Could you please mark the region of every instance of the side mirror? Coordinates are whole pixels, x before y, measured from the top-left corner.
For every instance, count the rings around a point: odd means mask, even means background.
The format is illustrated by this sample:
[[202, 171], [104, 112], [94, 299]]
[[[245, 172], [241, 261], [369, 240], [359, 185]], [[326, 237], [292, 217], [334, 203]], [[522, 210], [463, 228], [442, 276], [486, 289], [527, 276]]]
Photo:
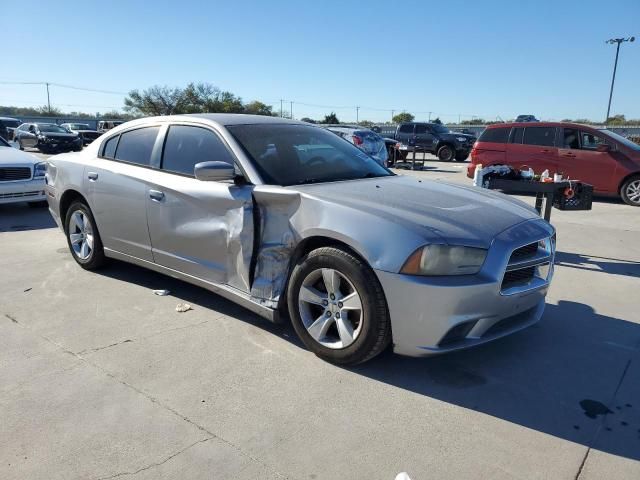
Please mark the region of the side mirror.
[[226, 162], [214, 161], [209, 161], [207, 162], [201, 162], [195, 165], [194, 172], [195, 178], [202, 181], [220, 181], [233, 180], [235, 177], [235, 170], [234, 166]]
[[603, 152], [603, 153], [611, 151], [611, 146], [607, 144], [603, 143], [597, 145], [596, 150], [598, 152]]

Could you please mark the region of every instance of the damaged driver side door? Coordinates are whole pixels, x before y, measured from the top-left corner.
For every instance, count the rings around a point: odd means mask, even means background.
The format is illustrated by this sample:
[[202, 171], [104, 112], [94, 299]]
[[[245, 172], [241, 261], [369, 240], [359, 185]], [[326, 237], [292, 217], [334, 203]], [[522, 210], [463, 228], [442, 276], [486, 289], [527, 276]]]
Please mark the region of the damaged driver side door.
[[194, 165], [210, 161], [225, 162], [235, 166], [235, 158], [223, 140], [213, 131], [202, 126], [182, 124], [171, 124], [167, 130], [159, 169], [152, 171], [147, 194], [147, 218], [154, 262], [165, 267], [217, 284], [226, 284], [247, 293], [250, 289], [249, 277], [254, 235], [253, 216], [252, 185], [237, 185], [232, 181], [201, 181], [194, 177]]

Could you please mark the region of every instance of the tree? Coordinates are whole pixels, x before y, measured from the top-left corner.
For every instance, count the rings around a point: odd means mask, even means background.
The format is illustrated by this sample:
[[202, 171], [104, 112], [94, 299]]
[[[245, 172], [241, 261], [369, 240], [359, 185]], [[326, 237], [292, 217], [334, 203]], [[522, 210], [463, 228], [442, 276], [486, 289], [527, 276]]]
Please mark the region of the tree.
[[413, 122], [415, 116], [407, 112], [402, 112], [392, 117], [392, 121], [395, 123]]
[[615, 115], [608, 118], [607, 119], [605, 123], [608, 125], [623, 125], [627, 124], [627, 123], [625, 115], [619, 114], [620, 115]]
[[318, 123], [316, 121], [312, 119], [307, 117], [302, 117], [304, 118], [299, 119], [303, 122], [314, 124]]
[[124, 100], [124, 107], [125, 111], [138, 115], [168, 115], [182, 113], [188, 113], [184, 107], [184, 93], [182, 89], [157, 86], [157, 85], [140, 92], [136, 89], [129, 92], [128, 96]]
[[330, 114], [325, 116], [321, 123], [326, 124], [339, 124], [340, 122], [335, 112], [331, 112]]
[[364, 127], [370, 128], [371, 127], [375, 125], [375, 123], [371, 121], [367, 120], [360, 120], [358, 124]]
[[480, 118], [473, 118], [475, 119], [468, 120], [464, 120], [459, 123], [462, 125], [482, 125], [486, 124], [486, 121], [484, 119]]
[[272, 106], [270, 106], [258, 101], [254, 101], [245, 105], [244, 109], [244, 113], [251, 114], [269, 116], [274, 116], [274, 112], [272, 110]]
[[436, 117], [436, 119], [431, 123], [442, 125], [442, 121], [438, 118], [440, 117]]

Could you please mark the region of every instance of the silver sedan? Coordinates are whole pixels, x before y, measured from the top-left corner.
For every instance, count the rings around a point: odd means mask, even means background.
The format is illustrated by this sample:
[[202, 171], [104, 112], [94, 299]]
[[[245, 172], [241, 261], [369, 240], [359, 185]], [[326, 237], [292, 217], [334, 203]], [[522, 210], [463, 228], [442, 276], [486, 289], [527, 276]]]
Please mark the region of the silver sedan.
[[51, 212], [65, 234], [72, 256], [83, 269], [98, 269], [109, 258], [126, 261], [191, 282], [234, 301], [274, 322], [288, 317], [305, 345], [323, 359], [340, 364], [355, 364], [369, 360], [391, 344], [396, 352], [413, 356], [437, 354], [483, 343], [525, 328], [541, 318], [552, 273], [555, 248], [555, 230], [525, 204], [498, 193], [392, 174], [361, 150], [321, 127], [276, 118], [241, 115], [210, 114], [144, 118], [112, 129], [81, 152], [52, 156], [47, 167], [47, 196]]

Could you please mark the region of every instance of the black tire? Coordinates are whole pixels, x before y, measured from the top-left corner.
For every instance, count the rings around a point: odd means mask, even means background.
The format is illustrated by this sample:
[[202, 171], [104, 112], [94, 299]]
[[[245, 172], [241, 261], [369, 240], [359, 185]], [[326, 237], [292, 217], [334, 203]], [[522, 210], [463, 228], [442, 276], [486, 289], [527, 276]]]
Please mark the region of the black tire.
[[[291, 275], [287, 295], [287, 303], [292, 324], [298, 335], [308, 349], [324, 360], [339, 365], [355, 365], [371, 359], [383, 351], [391, 341], [391, 325], [386, 300], [381, 285], [370, 267], [352, 254], [340, 248], [324, 247], [315, 250], [302, 257], [297, 263]], [[319, 269], [333, 269], [346, 278], [352, 285], [360, 298], [362, 308], [360, 318], [361, 328], [353, 343], [344, 348], [329, 348], [316, 341], [309, 333], [303, 322], [298, 302], [303, 281]], [[321, 309], [326, 307], [317, 306]]]
[[457, 152], [455, 155], [455, 160], [458, 162], [462, 162], [466, 160], [468, 158], [469, 154], [468, 152]]
[[48, 203], [45, 199], [44, 201], [28, 202], [28, 206], [31, 208], [41, 208], [48, 207]]
[[[68, 245], [73, 258], [83, 269], [92, 270], [102, 267], [106, 262], [104, 251], [100, 236], [96, 225], [95, 220], [89, 207], [83, 201], [77, 201], [72, 203], [66, 213], [64, 227]], [[84, 214], [84, 218], [89, 221], [93, 235], [93, 247], [87, 257], [83, 258], [75, 251], [70, 238], [70, 233], [75, 233], [71, 229], [71, 222], [72, 216], [77, 212]]]
[[640, 191], [640, 175], [634, 175], [626, 180], [623, 184], [620, 189], [620, 195], [623, 201], [627, 204], [633, 206], [640, 207], [640, 197], [636, 196], [636, 192]]
[[455, 157], [455, 149], [450, 145], [446, 144], [438, 148], [437, 155], [440, 161], [447, 162], [451, 162]]

